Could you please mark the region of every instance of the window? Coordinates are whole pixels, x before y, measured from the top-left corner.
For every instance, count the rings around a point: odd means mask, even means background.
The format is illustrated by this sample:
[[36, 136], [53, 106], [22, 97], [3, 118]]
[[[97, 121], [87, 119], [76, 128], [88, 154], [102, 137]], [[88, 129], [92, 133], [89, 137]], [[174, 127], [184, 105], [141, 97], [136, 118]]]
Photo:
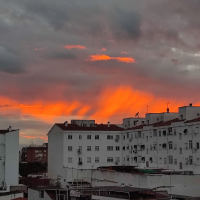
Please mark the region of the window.
[[157, 144], [155, 144], [157, 143], [153, 144], [153, 149], [156, 150], [157, 150]]
[[162, 164], [162, 158], [160, 156], [159, 160], [159, 164]]
[[[116, 151], [120, 151], [120, 146], [116, 146]], [[132, 146], [131, 145], [131, 147], [132, 147]]]
[[178, 149], [177, 148], [177, 144], [174, 144], [174, 150]]
[[153, 132], [153, 136], [156, 137], [157, 137], [157, 130], [154, 130]]
[[162, 148], [162, 145], [160, 143], [159, 145], [159, 150], [163, 149]]
[[173, 156], [171, 155], [169, 155], [169, 164], [173, 164]]
[[91, 163], [91, 157], [87, 157], [87, 163]]
[[79, 139], [82, 140], [82, 135], [79, 135]]
[[138, 138], [141, 138], [141, 131], [138, 131]]
[[179, 165], [179, 169], [182, 169], [182, 162], [180, 162]]
[[187, 151], [188, 147], [188, 143], [185, 143], [185, 148]]
[[87, 124], [83, 124], [83, 127], [87, 127]]
[[183, 120], [183, 115], [180, 115], [180, 120]]
[[174, 129], [174, 135], [176, 135], [176, 129]]
[[116, 162], [120, 162], [120, 157], [116, 157]]
[[179, 140], [182, 140], [182, 135], [183, 134], [179, 133]]
[[189, 140], [189, 149], [192, 149], [193, 147], [192, 140]]
[[196, 143], [196, 148], [199, 149], [199, 143]]
[[72, 135], [68, 135], [68, 139], [72, 139]]
[[39, 198], [44, 198], [44, 191], [40, 190], [42, 191], [39, 191]]
[[163, 131], [163, 136], [166, 136], [166, 130]]
[[99, 163], [99, 157], [95, 157], [95, 163]]
[[124, 141], [125, 139], [125, 134], [124, 136]]
[[164, 158], [164, 164], [167, 164], [167, 158]]
[[159, 131], [159, 137], [161, 137], [161, 131]]
[[174, 159], [174, 165], [177, 165], [177, 159]]
[[72, 146], [68, 146], [68, 151], [72, 151]]
[[173, 144], [171, 140], [169, 143], [169, 149], [173, 149]]
[[113, 151], [113, 146], [107, 146], [107, 151]]
[[91, 139], [91, 135], [87, 135], [87, 139]]
[[99, 135], [95, 135], [95, 139], [99, 139]]
[[91, 151], [91, 146], [87, 146], [87, 151]]
[[72, 157], [68, 157], [68, 163], [72, 163], [73, 161], [72, 162]]
[[127, 138], [129, 138], [129, 133], [127, 133]]
[[38, 153], [38, 150], [35, 150], [35, 153]]
[[82, 158], [80, 156], [79, 158], [79, 162], [82, 162]]
[[193, 163], [193, 156], [189, 156], [189, 164], [192, 165]]
[[148, 136], [146, 136], [146, 142], [148, 142]]
[[113, 135], [107, 135], [107, 139], [113, 139]]
[[107, 157], [107, 162], [113, 162], [113, 157]]
[[179, 148], [179, 154], [182, 154], [182, 148]]
[[95, 151], [99, 151], [99, 146], [95, 146]]
[[146, 154], [148, 154], [148, 147], [146, 150]]

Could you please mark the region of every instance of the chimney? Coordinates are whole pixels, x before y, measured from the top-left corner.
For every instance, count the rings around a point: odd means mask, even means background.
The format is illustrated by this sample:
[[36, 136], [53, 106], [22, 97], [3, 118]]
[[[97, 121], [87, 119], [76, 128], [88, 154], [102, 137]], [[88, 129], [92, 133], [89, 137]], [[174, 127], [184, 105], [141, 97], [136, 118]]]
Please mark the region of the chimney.
[[108, 122], [108, 127], [110, 127], [110, 122]]
[[190, 103], [189, 106], [192, 107], [192, 103]]
[[11, 132], [12, 131], [12, 127], [10, 126], [9, 125], [8, 131]]
[[68, 126], [68, 121], [65, 121], [64, 124], [66, 126]]
[[169, 113], [169, 108], [167, 108], [167, 113]]

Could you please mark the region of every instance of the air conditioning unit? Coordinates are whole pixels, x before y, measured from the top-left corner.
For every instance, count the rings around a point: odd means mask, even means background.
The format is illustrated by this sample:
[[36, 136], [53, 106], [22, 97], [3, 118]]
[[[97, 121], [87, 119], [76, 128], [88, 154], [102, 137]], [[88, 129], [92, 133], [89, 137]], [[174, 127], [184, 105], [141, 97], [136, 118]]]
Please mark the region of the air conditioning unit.
[[118, 142], [119, 140], [119, 138], [115, 138], [115, 141]]
[[116, 160], [115, 165], [118, 165], [118, 161], [117, 162]]
[[83, 164], [81, 160], [80, 162], [79, 160], [78, 165], [82, 165]]

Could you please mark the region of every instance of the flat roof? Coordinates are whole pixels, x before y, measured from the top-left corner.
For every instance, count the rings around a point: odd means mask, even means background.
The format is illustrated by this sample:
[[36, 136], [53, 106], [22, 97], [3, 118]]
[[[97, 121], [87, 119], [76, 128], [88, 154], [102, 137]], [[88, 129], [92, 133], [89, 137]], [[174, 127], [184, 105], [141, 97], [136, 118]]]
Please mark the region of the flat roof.
[[133, 192], [148, 191], [153, 189], [147, 188], [140, 188], [134, 187], [122, 186], [124, 187], [116, 186], [103, 186], [101, 187], [94, 187], [94, 191], [95, 189], [100, 190], [108, 191], [123, 192]]

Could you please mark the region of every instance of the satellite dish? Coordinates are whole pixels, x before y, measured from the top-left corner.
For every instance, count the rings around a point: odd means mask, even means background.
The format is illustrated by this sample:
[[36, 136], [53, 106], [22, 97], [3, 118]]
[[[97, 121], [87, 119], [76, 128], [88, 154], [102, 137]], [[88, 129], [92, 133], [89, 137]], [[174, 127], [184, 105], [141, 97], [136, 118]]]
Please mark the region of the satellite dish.
[[134, 117], [139, 116], [139, 112], [138, 111], [135, 115], [136, 116]]

